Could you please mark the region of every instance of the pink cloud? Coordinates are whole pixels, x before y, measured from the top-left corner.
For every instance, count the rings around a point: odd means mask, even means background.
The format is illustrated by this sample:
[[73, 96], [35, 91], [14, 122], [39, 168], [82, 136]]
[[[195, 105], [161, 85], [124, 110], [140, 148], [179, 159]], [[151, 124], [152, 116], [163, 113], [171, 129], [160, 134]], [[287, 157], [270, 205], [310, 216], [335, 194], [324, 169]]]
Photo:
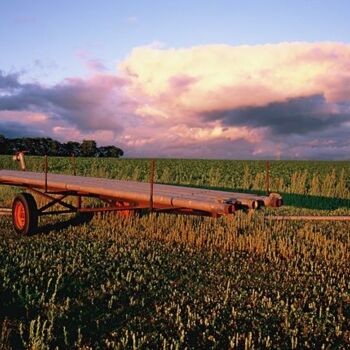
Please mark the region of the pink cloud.
[[46, 87], [36, 84], [19, 84], [17, 76], [0, 75], [0, 122], [11, 122], [10, 109], [13, 118], [27, 125], [34, 125], [54, 137], [66, 140], [71, 139], [94, 138], [102, 144], [114, 143], [123, 148], [127, 155], [217, 157], [266, 157], [281, 153], [282, 157], [325, 155], [335, 156], [337, 147], [343, 156], [350, 146], [345, 143], [350, 127], [350, 45], [337, 43], [282, 43], [253, 46], [206, 45], [180, 49], [166, 49], [153, 46], [135, 48], [119, 65], [116, 73], [102, 73], [99, 60], [92, 60], [86, 52], [79, 54], [84, 63], [90, 65], [95, 74], [85, 79], [71, 77], [54, 86]]
[[62, 140], [66, 142], [72, 140], [81, 141], [84, 139], [91, 139], [95, 140], [98, 144], [113, 144], [115, 141], [115, 136], [113, 131], [107, 130], [98, 130], [94, 132], [83, 132], [76, 127], [66, 126], [52, 126], [52, 133], [55, 138]]
[[[335, 88], [334, 84], [327, 85], [325, 80], [334, 75], [340, 81], [349, 78], [350, 45], [334, 43], [282, 43], [273, 45], [245, 46], [211, 45], [194, 47], [186, 49], [170, 49], [166, 50], [144, 47], [134, 49], [131, 54], [119, 67], [122, 73], [128, 76], [132, 82], [129, 88], [131, 94], [139, 94], [154, 101], [158, 97], [162, 97], [169, 89], [173, 90], [173, 95], [167, 95], [169, 100], [161, 105], [163, 101], [157, 101], [162, 109], [176, 99], [178, 105], [198, 111], [216, 108], [237, 108], [245, 106], [259, 106], [293, 97], [313, 95], [323, 93], [327, 98], [333, 95]], [[177, 79], [181, 81], [181, 77], [191, 77], [190, 84], [186, 85], [185, 95], [178, 99], [178, 93], [183, 93], [183, 87], [180, 83], [176, 92], [173, 83]]]
[[83, 63], [86, 68], [93, 73], [105, 72], [107, 69], [105, 65], [102, 60], [97, 58], [93, 58], [90, 53], [84, 50], [78, 50], [76, 53], [76, 57]]
[[[290, 132], [312, 133], [312, 129], [336, 128], [344, 122], [348, 116], [339, 104], [345, 101], [350, 104], [349, 75], [350, 45], [337, 43], [281, 43], [281, 44], [250, 46], [206, 45], [183, 49], [163, 49], [151, 47], [136, 47], [131, 53], [118, 67], [121, 75], [130, 79], [126, 89], [129, 95], [142, 102], [134, 113], [143, 118], [143, 126], [153, 125], [155, 135], [158, 129], [158, 140], [165, 140], [164, 131], [173, 134], [179, 143], [185, 144], [188, 139], [198, 144], [211, 140], [219, 140], [224, 141], [243, 139], [250, 143], [266, 143], [266, 147], [260, 145], [255, 154], [264, 153], [263, 149], [271, 151], [269, 122], [277, 123], [276, 117], [285, 127], [275, 128], [287, 132], [290, 124]], [[203, 115], [217, 111], [231, 113], [252, 108], [252, 113], [245, 112], [247, 119], [246, 124], [241, 119], [235, 124], [237, 118], [225, 119], [203, 119]], [[273, 113], [275, 109], [281, 113], [280, 117], [276, 116], [273, 121], [266, 116], [262, 116], [259, 123], [259, 116], [254, 116], [254, 122], [249, 122], [255, 107], [256, 113]], [[225, 132], [214, 132], [224, 126]], [[288, 108], [294, 113], [288, 116]], [[260, 137], [252, 136], [253, 131]], [[188, 152], [184, 146], [184, 153]], [[196, 139], [199, 134], [203, 136]]]
[[86, 66], [92, 71], [95, 72], [102, 72], [107, 70], [106, 66], [105, 66], [101, 60], [95, 59], [90, 59], [86, 62]]
[[29, 111], [0, 111], [0, 121], [13, 122], [17, 122], [25, 124], [42, 124], [47, 122], [49, 118], [48, 117], [48, 116], [42, 113], [38, 113]]

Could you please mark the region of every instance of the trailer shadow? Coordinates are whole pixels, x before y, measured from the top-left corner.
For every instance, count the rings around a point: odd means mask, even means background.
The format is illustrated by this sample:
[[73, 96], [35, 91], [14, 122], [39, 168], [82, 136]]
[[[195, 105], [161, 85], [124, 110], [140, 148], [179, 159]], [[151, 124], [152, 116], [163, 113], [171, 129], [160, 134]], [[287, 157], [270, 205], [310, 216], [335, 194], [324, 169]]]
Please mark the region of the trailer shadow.
[[[279, 192], [283, 199], [284, 205], [291, 206], [291, 207], [308, 209], [323, 210], [334, 210], [342, 208], [350, 208], [350, 199], [330, 197], [301, 194], [290, 193], [284, 192]], [[247, 193], [259, 195], [266, 195], [266, 191], [258, 190], [250, 190], [239, 188], [216, 187], [210, 186], [181, 185], [177, 184], [172, 184], [170, 185], [189, 187], [203, 189], [222, 191], [235, 192]]]
[[[334, 210], [342, 208], [350, 208], [350, 199], [326, 197], [324, 196], [316, 196], [299, 194], [280, 192], [284, 202], [284, 205], [297, 208], [320, 210]], [[73, 216], [66, 220], [47, 223], [38, 227], [36, 234], [47, 234], [53, 231], [57, 232], [70, 227], [78, 226], [91, 221], [94, 215], [85, 215], [83, 216]], [[239, 188], [216, 187], [210, 186], [200, 186], [188, 185], [170, 184], [169, 185], [179, 186], [221, 191], [247, 193], [259, 195], [266, 195], [266, 191], [256, 190], [250, 190]], [[62, 218], [58, 217], [54, 220], [59, 220]], [[140, 213], [140, 215], [144, 215], [144, 213]]]
[[[350, 199], [339, 198], [333, 197], [317, 196], [304, 194], [297, 194], [293, 193], [279, 192], [283, 199], [284, 205], [291, 206], [291, 207], [308, 209], [321, 210], [334, 210], [342, 208], [350, 208]], [[233, 191], [250, 193], [254, 193], [260, 195], [266, 195], [266, 191], [256, 191], [252, 190], [248, 191], [243, 189], [234, 189]]]
[[320, 210], [334, 210], [342, 208], [350, 208], [350, 199], [338, 198], [319, 196], [304, 195], [287, 193], [281, 193], [284, 200], [284, 204], [290, 206], [298, 208], [302, 208]]
[[[68, 228], [71, 227], [79, 226], [85, 223], [87, 223], [91, 221], [93, 217], [93, 215], [88, 215], [80, 216], [76, 215], [74, 216], [69, 218], [69, 219], [62, 221], [55, 221], [52, 223], [46, 223], [43, 225], [39, 226], [35, 233], [36, 234], [47, 234], [54, 231], [57, 232]], [[54, 219], [61, 220], [57, 218], [56, 218]]]

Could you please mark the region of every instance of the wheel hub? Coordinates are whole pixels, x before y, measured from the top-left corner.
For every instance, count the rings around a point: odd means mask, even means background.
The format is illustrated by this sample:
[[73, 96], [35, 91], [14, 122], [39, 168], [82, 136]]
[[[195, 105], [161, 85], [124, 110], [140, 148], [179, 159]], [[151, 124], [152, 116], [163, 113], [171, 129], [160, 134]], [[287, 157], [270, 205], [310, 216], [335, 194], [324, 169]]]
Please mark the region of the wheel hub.
[[23, 229], [25, 225], [25, 210], [24, 206], [22, 202], [17, 202], [15, 206], [14, 215], [15, 223], [16, 225], [19, 229]]

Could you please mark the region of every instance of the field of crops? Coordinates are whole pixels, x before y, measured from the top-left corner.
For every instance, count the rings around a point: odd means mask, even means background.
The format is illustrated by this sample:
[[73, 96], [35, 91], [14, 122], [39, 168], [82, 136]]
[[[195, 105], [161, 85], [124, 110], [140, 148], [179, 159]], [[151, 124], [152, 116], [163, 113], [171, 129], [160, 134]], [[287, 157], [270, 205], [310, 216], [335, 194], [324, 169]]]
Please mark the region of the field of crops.
[[[350, 162], [273, 161], [271, 165], [271, 190], [282, 193], [287, 205], [283, 208], [236, 214], [235, 218], [213, 218], [147, 214], [142, 216], [124, 217], [113, 215], [96, 215], [91, 221], [78, 226], [71, 216], [41, 219], [41, 233], [25, 238], [13, 235], [10, 218], [0, 217], [0, 349], [53, 349], [89, 348], [124, 349], [154, 348], [175, 349], [194, 348], [283, 349], [290, 348], [345, 349], [350, 347], [350, 222], [275, 222], [263, 219], [266, 214], [350, 215]], [[156, 182], [230, 190], [263, 191], [265, 186], [264, 162], [254, 161], [188, 160], [156, 160]], [[149, 177], [149, 160], [77, 159], [77, 174], [146, 181]], [[54, 158], [49, 161], [50, 172], [73, 173], [69, 158]], [[8, 206], [18, 189], [0, 187], [0, 206]], [[29, 156], [28, 169], [39, 171], [43, 170], [43, 159]], [[0, 168], [16, 168], [10, 157], [0, 157]]]

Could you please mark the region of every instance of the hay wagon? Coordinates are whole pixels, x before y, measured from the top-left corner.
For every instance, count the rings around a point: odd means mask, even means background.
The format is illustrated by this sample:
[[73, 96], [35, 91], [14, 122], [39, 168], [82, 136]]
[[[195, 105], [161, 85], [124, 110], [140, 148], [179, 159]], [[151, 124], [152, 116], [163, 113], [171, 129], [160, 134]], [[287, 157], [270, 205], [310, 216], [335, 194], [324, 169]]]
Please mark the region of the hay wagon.
[[[26, 235], [35, 232], [38, 226], [38, 220], [39, 216], [76, 213], [81, 216], [88, 215], [98, 212], [117, 212], [126, 215], [142, 210], [181, 214], [200, 215], [216, 217], [224, 215], [233, 215], [237, 210], [252, 209], [258, 209], [264, 206], [271, 207], [280, 207], [283, 203], [282, 197], [278, 194], [274, 193], [264, 196], [226, 191], [221, 191], [180, 186], [158, 184], [154, 184], [154, 162], [151, 163], [151, 169], [150, 182], [123, 181], [119, 180], [102, 178], [50, 173], [47, 170], [47, 157], [45, 172], [16, 171], [12, 170], [0, 170], [0, 184], [20, 187], [27, 190], [16, 195], [13, 201], [11, 212], [13, 225], [16, 232], [22, 235]], [[100, 206], [90, 206], [84, 205], [84, 198], [95, 198], [99, 200]], [[47, 203], [39, 207], [33, 195], [41, 196]], [[67, 202], [67, 197], [75, 197], [74, 204]], [[24, 164], [24, 157], [19, 160]], [[59, 205], [60, 209], [55, 208]]]

